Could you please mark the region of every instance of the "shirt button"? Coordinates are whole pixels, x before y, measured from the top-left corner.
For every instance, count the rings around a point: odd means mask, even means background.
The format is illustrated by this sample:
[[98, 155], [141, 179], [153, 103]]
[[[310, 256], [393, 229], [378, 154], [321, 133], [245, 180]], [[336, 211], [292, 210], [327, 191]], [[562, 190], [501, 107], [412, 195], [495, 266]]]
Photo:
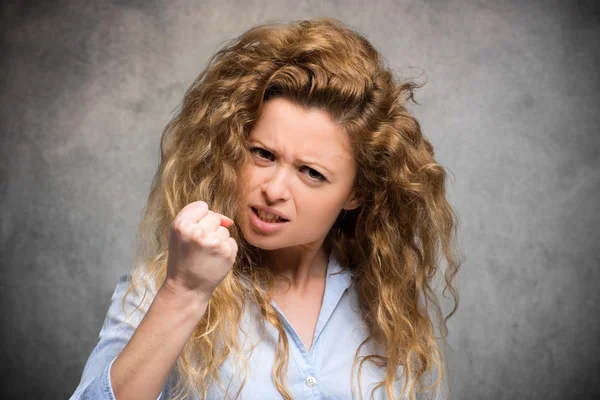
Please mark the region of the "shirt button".
[[312, 387], [311, 388], [315, 386], [317, 381], [315, 377], [311, 376], [310, 376], [305, 379], [305, 383], [308, 387]]

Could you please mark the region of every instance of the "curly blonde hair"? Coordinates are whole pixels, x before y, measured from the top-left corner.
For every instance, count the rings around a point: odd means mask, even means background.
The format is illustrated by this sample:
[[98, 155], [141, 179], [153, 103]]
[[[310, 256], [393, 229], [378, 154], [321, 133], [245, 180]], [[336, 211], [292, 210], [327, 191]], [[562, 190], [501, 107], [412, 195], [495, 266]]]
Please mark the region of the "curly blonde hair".
[[[356, 352], [352, 370], [368, 361], [385, 367], [385, 377], [374, 389], [384, 385], [388, 398], [394, 398], [393, 390], [399, 368], [403, 370], [402, 392], [414, 399], [416, 393], [439, 388], [444, 368], [436, 333], [438, 329], [442, 339], [447, 335], [446, 321], [457, 310], [458, 294], [452, 283], [460, 267], [454, 244], [458, 219], [445, 196], [446, 171], [435, 159], [432, 145], [423, 135], [419, 123], [406, 108], [418, 83], [396, 78], [393, 71], [385, 66], [381, 54], [360, 34], [334, 18], [320, 18], [289, 23], [273, 23], [256, 26], [230, 42], [215, 54], [187, 91], [176, 114], [163, 131], [160, 144], [161, 156], [138, 231], [136, 259], [127, 296], [150, 283], [160, 286], [165, 279], [170, 224], [184, 206], [196, 200], [207, 201], [210, 209], [231, 217], [235, 222], [243, 204], [239, 172], [251, 159], [247, 138], [269, 98], [282, 97], [302, 106], [326, 111], [347, 133], [357, 165], [356, 186], [363, 205], [339, 216], [326, 239], [327, 245], [335, 248], [342, 264], [351, 271], [360, 303], [361, 312], [369, 333]], [[184, 348], [175, 365], [179, 378], [178, 399], [188, 390], [204, 399], [212, 382], [220, 382], [217, 369], [228, 356], [236, 356], [237, 362], [244, 362], [238, 340], [239, 324], [248, 301], [257, 305], [264, 320], [271, 323], [279, 333], [272, 377], [282, 398], [292, 399], [285, 385], [289, 345], [281, 320], [270, 302], [274, 280], [273, 271], [259, 266], [257, 249], [246, 241], [235, 224], [230, 230], [239, 247], [237, 258], [230, 273], [215, 291], [209, 302], [207, 311]], [[442, 280], [453, 297], [453, 310], [444, 317], [434, 290], [434, 278], [441, 275], [439, 249], [448, 263]], [[370, 341], [385, 355], [358, 356], [360, 348]]]

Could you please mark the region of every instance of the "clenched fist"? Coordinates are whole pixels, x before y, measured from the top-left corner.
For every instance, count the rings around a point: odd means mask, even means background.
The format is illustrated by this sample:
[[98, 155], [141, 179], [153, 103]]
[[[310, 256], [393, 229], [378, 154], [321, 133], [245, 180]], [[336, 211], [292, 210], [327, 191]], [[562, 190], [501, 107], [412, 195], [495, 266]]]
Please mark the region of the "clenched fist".
[[231, 237], [228, 230], [233, 224], [233, 220], [223, 215], [209, 210], [207, 203], [203, 201], [196, 201], [187, 205], [180, 211], [171, 224], [169, 243], [169, 250], [166, 279], [163, 286], [167, 286], [172, 291], [183, 294], [193, 292], [208, 300], [216, 288], [226, 276], [232, 267], [238, 250], [237, 242]]

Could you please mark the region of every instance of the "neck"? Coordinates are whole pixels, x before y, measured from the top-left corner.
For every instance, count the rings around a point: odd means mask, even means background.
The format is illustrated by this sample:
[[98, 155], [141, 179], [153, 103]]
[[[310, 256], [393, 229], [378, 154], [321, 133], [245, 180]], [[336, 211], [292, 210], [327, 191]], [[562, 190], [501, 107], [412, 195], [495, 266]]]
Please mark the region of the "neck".
[[297, 246], [268, 251], [262, 251], [262, 258], [267, 267], [272, 269], [275, 274], [275, 294], [290, 293], [294, 293], [301, 294], [307, 292], [315, 282], [322, 282], [326, 279], [326, 274], [331, 248], [322, 242], [317, 246]]

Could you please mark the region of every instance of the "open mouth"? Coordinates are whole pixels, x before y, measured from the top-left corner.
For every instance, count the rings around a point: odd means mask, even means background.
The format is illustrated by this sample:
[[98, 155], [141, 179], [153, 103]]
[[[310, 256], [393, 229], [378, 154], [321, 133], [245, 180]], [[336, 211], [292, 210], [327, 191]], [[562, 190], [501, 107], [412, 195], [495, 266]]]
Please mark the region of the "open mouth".
[[252, 210], [259, 219], [264, 222], [271, 223], [280, 223], [287, 222], [289, 221], [278, 216], [270, 216], [266, 213], [264, 213], [253, 207], [251, 207]]

